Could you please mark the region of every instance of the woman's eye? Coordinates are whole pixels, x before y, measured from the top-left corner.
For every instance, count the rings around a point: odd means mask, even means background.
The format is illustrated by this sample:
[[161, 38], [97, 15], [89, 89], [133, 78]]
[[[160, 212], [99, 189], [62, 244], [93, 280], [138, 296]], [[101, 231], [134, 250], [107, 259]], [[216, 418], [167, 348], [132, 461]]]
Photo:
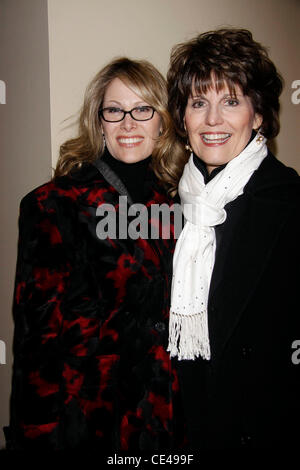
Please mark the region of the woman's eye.
[[195, 108], [199, 108], [203, 107], [205, 103], [204, 102], [199, 100], [200, 101], [195, 101], [192, 103], [192, 107]]
[[147, 106], [142, 106], [140, 107], [136, 107], [135, 110], [137, 113], [149, 113], [149, 112], [151, 109], [151, 107]]
[[226, 100], [225, 103], [230, 106], [237, 106], [239, 103], [240, 102], [236, 99], [234, 98], [230, 98]]
[[110, 113], [112, 114], [121, 112], [123, 111], [119, 108], [113, 107], [109, 107], [104, 110], [108, 113]]

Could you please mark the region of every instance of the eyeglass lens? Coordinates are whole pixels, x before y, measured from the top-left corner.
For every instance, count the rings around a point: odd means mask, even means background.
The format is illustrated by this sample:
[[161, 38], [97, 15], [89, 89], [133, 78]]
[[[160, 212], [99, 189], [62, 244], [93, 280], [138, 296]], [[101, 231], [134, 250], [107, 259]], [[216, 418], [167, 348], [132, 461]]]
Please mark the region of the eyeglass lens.
[[101, 114], [104, 119], [110, 122], [115, 122], [123, 120], [123, 119], [128, 112], [134, 120], [141, 121], [148, 120], [152, 118], [155, 110], [150, 106], [141, 106], [133, 108], [131, 111], [125, 111], [119, 108], [115, 107], [108, 107], [101, 110]]

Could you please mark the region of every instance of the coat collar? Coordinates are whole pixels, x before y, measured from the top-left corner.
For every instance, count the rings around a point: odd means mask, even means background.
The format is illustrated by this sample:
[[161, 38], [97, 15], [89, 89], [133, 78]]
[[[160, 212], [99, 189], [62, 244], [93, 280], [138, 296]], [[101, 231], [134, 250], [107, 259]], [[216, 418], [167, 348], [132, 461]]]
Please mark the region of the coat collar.
[[[56, 179], [57, 184], [64, 187], [81, 188], [105, 187], [110, 192], [115, 192], [116, 196], [127, 196], [127, 204], [132, 206], [133, 202], [132, 198], [124, 184], [119, 177], [110, 167], [110, 166], [99, 157], [99, 158], [92, 162], [84, 162], [80, 168], [73, 169], [68, 175]], [[171, 204], [172, 201], [162, 184], [158, 179], [154, 172], [151, 163], [149, 164], [145, 177], [145, 201], [142, 202], [146, 205], [151, 204], [159, 204], [166, 203]], [[86, 197], [86, 191], [84, 191], [82, 197], [83, 201]], [[91, 197], [88, 202], [88, 205], [93, 205]], [[97, 206], [98, 202], [96, 197], [95, 203]]]
[[211, 284], [209, 298], [209, 329], [212, 358], [217, 357], [222, 351], [233, 332], [248, 304], [268, 262], [279, 234], [294, 208], [293, 204], [294, 198], [290, 195], [293, 190], [299, 205], [300, 179], [294, 171], [286, 167], [269, 154], [251, 178], [245, 188], [244, 194], [231, 203], [231, 208], [223, 230], [220, 255], [217, 254]]
[[95, 161], [94, 165], [102, 175], [108, 183], [112, 185], [118, 192], [121, 196], [127, 196], [127, 200], [129, 205], [133, 204], [132, 198], [131, 197], [127, 189], [117, 174], [111, 169], [107, 163], [101, 160], [101, 158], [99, 158]]

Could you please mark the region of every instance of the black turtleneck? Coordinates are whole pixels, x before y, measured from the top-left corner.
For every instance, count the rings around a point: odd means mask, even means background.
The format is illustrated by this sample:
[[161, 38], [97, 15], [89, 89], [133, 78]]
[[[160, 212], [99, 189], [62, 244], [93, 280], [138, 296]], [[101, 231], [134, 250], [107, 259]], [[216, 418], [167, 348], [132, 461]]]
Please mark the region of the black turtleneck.
[[151, 160], [151, 156], [147, 157], [147, 158], [137, 162], [133, 163], [126, 163], [122, 161], [118, 160], [111, 155], [107, 149], [105, 151], [101, 158], [111, 169], [120, 179], [125, 186], [132, 199], [134, 203], [140, 202], [144, 202], [146, 194], [146, 186], [145, 184], [147, 171]]
[[204, 178], [204, 183], [206, 184], [224, 168], [226, 167], [227, 163], [226, 163], [215, 168], [211, 171], [211, 173], [208, 172], [207, 167], [203, 160], [201, 160], [194, 152], [193, 155], [193, 161], [195, 165], [202, 174]]

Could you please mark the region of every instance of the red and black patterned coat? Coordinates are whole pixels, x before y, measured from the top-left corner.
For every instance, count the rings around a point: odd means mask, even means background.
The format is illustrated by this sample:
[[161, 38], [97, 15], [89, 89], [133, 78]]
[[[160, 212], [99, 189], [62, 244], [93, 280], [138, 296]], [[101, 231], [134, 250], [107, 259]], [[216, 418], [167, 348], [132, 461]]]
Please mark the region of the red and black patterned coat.
[[[177, 377], [166, 351], [171, 260], [175, 242], [172, 229], [170, 239], [99, 239], [96, 234], [96, 226], [100, 219], [96, 215], [96, 208], [103, 203], [113, 204], [117, 210], [122, 183], [101, 161], [97, 166], [86, 164], [78, 171], [48, 183], [29, 193], [21, 202], [19, 226], [20, 230], [14, 305], [15, 336], [14, 341], [14, 363], [9, 434], [9, 447], [13, 449], [47, 449], [92, 448], [105, 452], [112, 450], [155, 450], [176, 448], [181, 440], [182, 428]], [[153, 204], [171, 203], [149, 168], [147, 179], [147, 209]], [[163, 230], [161, 221], [149, 217], [149, 223]]]

